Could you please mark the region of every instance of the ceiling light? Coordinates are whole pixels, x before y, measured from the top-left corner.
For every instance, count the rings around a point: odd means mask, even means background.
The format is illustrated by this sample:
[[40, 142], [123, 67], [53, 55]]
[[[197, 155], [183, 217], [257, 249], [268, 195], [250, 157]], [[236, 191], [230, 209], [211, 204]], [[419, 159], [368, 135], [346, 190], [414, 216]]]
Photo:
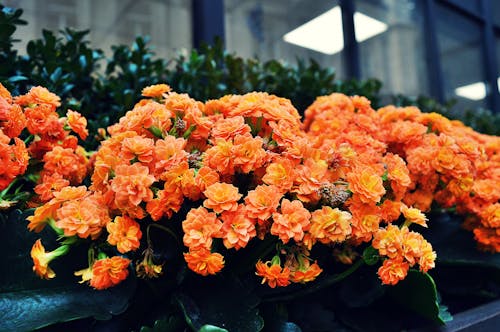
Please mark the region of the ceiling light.
[[[342, 23], [341, 10], [339, 6], [335, 7], [309, 21], [284, 35], [283, 39], [287, 42], [323, 53], [331, 55], [341, 51], [344, 47]], [[356, 39], [358, 42], [362, 42], [387, 30], [388, 26], [384, 23], [361, 13], [355, 11], [354, 16], [354, 20]]]
[[475, 100], [475, 101], [484, 99], [486, 96], [486, 86], [484, 82], [477, 82], [475, 83], [459, 87], [455, 89], [455, 94], [458, 96], [466, 98], [471, 100]]

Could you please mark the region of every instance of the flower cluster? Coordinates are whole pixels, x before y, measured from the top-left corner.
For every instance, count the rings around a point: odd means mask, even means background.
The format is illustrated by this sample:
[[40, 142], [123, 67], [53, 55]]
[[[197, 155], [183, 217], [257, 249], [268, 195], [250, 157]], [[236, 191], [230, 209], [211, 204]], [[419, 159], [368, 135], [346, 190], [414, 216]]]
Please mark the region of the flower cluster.
[[[373, 205], [385, 191], [385, 198], [380, 206], [382, 219], [389, 221], [397, 217], [401, 208], [401, 203], [418, 208], [423, 211], [429, 211], [434, 201], [444, 208], [454, 208], [459, 214], [469, 215], [465, 226], [473, 231], [476, 239], [482, 248], [494, 252], [500, 252], [500, 172], [500, 137], [479, 134], [457, 121], [452, 121], [436, 113], [423, 113], [415, 107], [397, 108], [393, 106], [388, 106], [375, 111], [370, 107], [369, 101], [361, 97], [349, 98], [340, 94], [333, 95], [318, 98], [306, 111], [304, 125], [306, 131], [317, 140], [315, 145], [323, 149], [333, 149], [339, 151], [346, 148], [351, 150], [352, 157], [359, 164], [368, 161], [368, 165], [360, 168], [374, 167], [384, 174], [384, 183], [378, 178], [370, 179], [367, 174], [363, 176], [356, 172], [346, 176], [354, 193], [353, 200], [367, 203], [372, 198], [371, 208], [376, 209]], [[354, 215], [360, 214], [353, 210], [351, 205], [351, 211]], [[371, 188], [369, 193], [363, 188]]]
[[43, 87], [34, 87], [26, 94], [12, 98], [10, 92], [0, 83], [0, 170], [0, 190], [6, 190], [0, 198], [2, 208], [7, 208], [17, 203], [16, 199], [21, 195], [17, 192], [9, 197], [10, 189], [18, 178], [27, 172], [29, 166], [34, 170], [29, 174], [29, 180], [37, 182], [34, 190], [37, 195], [34, 204], [48, 201], [54, 197], [54, 193], [69, 185], [80, 184], [88, 173], [88, 161], [85, 150], [78, 143], [78, 138], [70, 133], [74, 132], [83, 140], [87, 138], [86, 119], [76, 112], [68, 110], [66, 117], [60, 117], [56, 111], [60, 103], [60, 98]]
[[[75, 273], [97, 290], [112, 287], [125, 279], [136, 252], [142, 246], [144, 257], [136, 262], [136, 274], [142, 277], [158, 277], [164, 265], [155, 262], [149, 231], [150, 226], [160, 227], [183, 240], [184, 259], [189, 269], [203, 276], [216, 274], [224, 269], [226, 257], [248, 249], [249, 243], [260, 241], [271, 244], [256, 260], [256, 275], [271, 287], [311, 282], [324, 271], [313, 254], [317, 246], [328, 247], [340, 262], [352, 263], [356, 250], [372, 245], [384, 259], [378, 274], [384, 284], [394, 284], [405, 277], [410, 267], [418, 265], [422, 272], [433, 268], [436, 256], [430, 244], [418, 233], [408, 230], [412, 224], [426, 227], [427, 219], [421, 211], [428, 210], [433, 200], [443, 201], [438, 190], [445, 190], [454, 179], [464, 179], [472, 170], [476, 179], [489, 180], [496, 175], [494, 166], [498, 140], [480, 135], [436, 115], [425, 115], [413, 108], [399, 110], [388, 107], [375, 112], [367, 99], [336, 94], [320, 98], [307, 109], [304, 122], [289, 100], [261, 92], [227, 96], [204, 103], [171, 91], [169, 85], [159, 84], [143, 89], [143, 100], [107, 130], [108, 135], [91, 159], [90, 186], [79, 186], [82, 177], [69, 177], [70, 169], [79, 169], [78, 161], [58, 166], [68, 183], [52, 191], [29, 219], [29, 229], [38, 231], [49, 225], [65, 239], [63, 246], [48, 254], [38, 241], [32, 252], [36, 273], [47, 279], [56, 275], [47, 265], [51, 260], [67, 252], [67, 246], [90, 242], [88, 267]], [[448, 162], [441, 149], [451, 146], [455, 153]], [[453, 136], [453, 125], [463, 129], [460, 139]], [[449, 122], [448, 135], [441, 133], [445, 121]], [[476, 193], [469, 199], [485, 198], [485, 194]], [[489, 230], [496, 230], [493, 219], [487, 226]], [[493, 202], [495, 193], [491, 191], [488, 202]]]

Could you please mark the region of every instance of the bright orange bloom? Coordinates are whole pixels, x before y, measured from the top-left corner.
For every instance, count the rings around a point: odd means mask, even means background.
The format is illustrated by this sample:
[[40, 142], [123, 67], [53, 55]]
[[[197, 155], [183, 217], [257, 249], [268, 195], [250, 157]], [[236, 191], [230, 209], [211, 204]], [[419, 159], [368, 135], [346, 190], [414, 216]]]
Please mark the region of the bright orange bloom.
[[141, 92], [142, 96], [155, 98], [160, 98], [165, 93], [167, 93], [171, 91], [171, 87], [169, 85], [165, 84], [155, 84], [157, 85], [152, 85], [144, 88]]
[[383, 284], [390, 285], [394, 285], [405, 278], [407, 274], [409, 269], [409, 265], [401, 259], [386, 259], [378, 270], [378, 274]]
[[34, 244], [31, 250], [31, 256], [34, 263], [33, 270], [40, 278], [47, 279], [51, 279], [55, 277], [55, 272], [47, 265], [54, 259], [67, 253], [70, 247], [65, 245], [58, 248], [51, 252], [46, 252], [44, 247], [39, 238]]
[[0, 176], [0, 190], [4, 189], [19, 175], [24, 174], [27, 168], [29, 159], [28, 152], [23, 141], [16, 137], [13, 145], [9, 145], [10, 138], [3, 134], [2, 130], [0, 128], [0, 167], [1, 171]]
[[90, 285], [96, 289], [100, 290], [109, 288], [115, 286], [127, 278], [128, 274], [129, 274], [128, 267], [130, 263], [130, 260], [119, 256], [114, 256], [114, 257], [97, 260], [92, 267], [93, 273], [92, 277], [90, 281]]
[[222, 223], [217, 217], [215, 213], [211, 212], [200, 206], [199, 208], [190, 210], [186, 216], [186, 219], [182, 222], [182, 226], [184, 233], [183, 242], [184, 240], [184, 245], [190, 248], [190, 250], [194, 249], [203, 248], [209, 249], [212, 245], [213, 238], [220, 237], [220, 231], [222, 227]]
[[114, 218], [114, 222], [107, 223], [106, 228], [109, 234], [107, 240], [109, 244], [116, 246], [118, 251], [121, 253], [126, 253], [138, 249], [140, 245], [140, 241], [142, 234], [139, 224], [131, 218], [127, 216], [117, 216]]
[[219, 174], [211, 168], [210, 167], [202, 166], [198, 171], [196, 174], [195, 179], [195, 183], [198, 187], [201, 192], [205, 191], [207, 187], [219, 181]]
[[492, 228], [500, 228], [500, 203], [494, 203], [496, 204], [491, 204], [486, 207], [481, 214], [481, 222], [484, 226]]
[[388, 258], [394, 259], [398, 257], [402, 257], [403, 253], [403, 235], [399, 227], [392, 225], [388, 225], [386, 229], [382, 228], [375, 232], [373, 238], [372, 246], [379, 251], [379, 255], [390, 257]]
[[82, 238], [88, 238], [89, 236], [93, 239], [96, 239], [100, 234], [102, 230], [110, 220], [107, 207], [102, 204], [95, 195], [93, 196], [86, 197], [81, 200], [71, 200], [64, 203], [62, 205], [57, 211], [56, 216], [57, 216], [56, 225], [64, 231], [65, 236], [72, 236], [76, 235]]
[[235, 167], [241, 170], [242, 173], [249, 173], [254, 170], [261, 167], [266, 160], [267, 155], [265, 151], [262, 147], [263, 142], [262, 138], [258, 136], [254, 138], [250, 135], [247, 136], [237, 135], [234, 140], [234, 144], [231, 150], [233, 157], [233, 162]]
[[302, 240], [304, 236], [304, 232], [308, 230], [310, 223], [311, 215], [309, 211], [303, 207], [302, 201], [294, 200], [291, 202], [287, 199], [282, 199], [280, 213], [277, 212], [273, 213], [273, 223], [271, 229], [271, 234], [279, 237], [284, 244], [288, 243], [290, 239], [294, 239], [294, 241], [298, 242]]
[[71, 130], [75, 132], [82, 140], [86, 139], [88, 135], [87, 125], [87, 121], [85, 117], [83, 117], [80, 113], [70, 110], [68, 110], [67, 115], [67, 123]]
[[308, 260], [304, 260], [305, 265], [302, 269], [298, 269], [294, 271], [291, 272], [290, 276], [290, 280], [295, 283], [305, 283], [310, 282], [316, 279], [319, 274], [323, 271], [316, 262], [312, 264], [310, 264]]
[[290, 269], [286, 267], [282, 268], [279, 264], [273, 264], [269, 261], [265, 263], [259, 260], [256, 264], [256, 275], [263, 278], [262, 284], [267, 283], [271, 288], [288, 286], [290, 283]]
[[146, 134], [152, 135], [148, 129], [153, 125], [153, 121], [152, 114], [158, 107], [162, 107], [161, 105], [152, 101], [148, 101], [144, 103], [139, 103], [135, 105], [133, 110], [129, 111], [121, 118], [120, 118], [119, 122], [107, 128], [108, 132], [113, 136], [123, 132], [129, 131], [133, 131], [137, 134], [141, 135]]
[[360, 200], [365, 203], [375, 202], [376, 203], [380, 202], [382, 196], [386, 193], [381, 176], [375, 172], [375, 170], [370, 167], [360, 167], [353, 169], [353, 171], [347, 174], [347, 180], [349, 183], [349, 189], [355, 194], [359, 195]]
[[234, 211], [237, 209], [238, 205], [237, 201], [243, 196], [238, 193], [238, 188], [231, 184], [218, 182], [209, 186], [203, 193], [207, 197], [202, 204], [207, 208], [213, 209], [215, 213], [220, 213], [223, 211]]
[[46, 202], [50, 200], [54, 197], [53, 193], [59, 191], [65, 187], [69, 186], [70, 182], [62, 177], [62, 175], [58, 173], [51, 174], [47, 174], [43, 175], [42, 180], [34, 189], [35, 193], [39, 194], [39, 198], [42, 202]]
[[416, 208], [408, 208], [407, 206], [403, 205], [401, 209], [401, 211], [406, 219], [407, 223], [414, 223], [424, 227], [428, 227], [426, 222], [428, 221], [427, 217], [418, 209]]
[[296, 172], [297, 176], [295, 179], [295, 183], [299, 187], [293, 189], [293, 192], [297, 193], [299, 199], [305, 202], [316, 201], [320, 200], [319, 191], [322, 184], [328, 180], [326, 177], [328, 168], [328, 164], [323, 160], [314, 160], [308, 157], [303, 165], [299, 165]]
[[311, 218], [311, 225], [309, 231], [313, 238], [318, 240], [320, 242], [325, 244], [345, 241], [351, 233], [351, 222], [352, 215], [346, 211], [342, 211], [337, 208], [334, 209], [328, 206], [323, 206], [322, 209], [314, 211]]
[[296, 175], [294, 169], [295, 165], [289, 159], [283, 158], [278, 158], [268, 165], [266, 169], [266, 173], [261, 180], [268, 185], [273, 185], [277, 187], [283, 191], [287, 191], [291, 189]]
[[17, 137], [21, 134], [22, 130], [26, 127], [27, 121], [26, 117], [22, 109], [19, 105], [15, 104], [11, 105], [4, 99], [0, 97], [0, 129], [3, 130], [4, 134], [12, 138]]
[[206, 150], [203, 155], [203, 165], [215, 170], [222, 175], [234, 174], [234, 167], [232, 151], [233, 144], [232, 141], [228, 141], [220, 139], [217, 139], [215, 145]]
[[386, 199], [380, 206], [380, 214], [382, 218], [382, 220], [389, 223], [394, 221], [398, 219], [401, 214], [401, 211], [402, 203], [398, 201], [394, 201], [389, 199]]
[[241, 116], [237, 116], [223, 119], [217, 121], [211, 131], [211, 135], [214, 140], [218, 139], [229, 140], [233, 139], [237, 135], [245, 135], [250, 134], [251, 128], [244, 122], [244, 118]]
[[269, 219], [276, 210], [283, 195], [277, 186], [259, 185], [255, 189], [248, 192], [247, 197], [245, 197], [246, 210], [249, 217], [258, 219], [262, 221]]
[[111, 188], [115, 193], [115, 202], [119, 208], [125, 208], [129, 206], [138, 206], [142, 201], [147, 202], [153, 199], [153, 193], [150, 188], [150, 187], [156, 180], [154, 176], [149, 173], [149, 168], [138, 163], [131, 165], [118, 165], [115, 171], [115, 177], [111, 184]]
[[182, 138], [176, 138], [170, 135], [162, 139], [156, 141], [155, 146], [154, 152], [155, 168], [155, 175], [159, 176], [161, 174], [169, 170], [174, 166], [186, 161], [187, 163], [187, 157], [188, 153], [184, 149], [186, 144], [186, 140]]
[[44, 163], [44, 172], [50, 174], [59, 173], [73, 185], [81, 184], [87, 173], [87, 169], [88, 161], [85, 156], [78, 154], [75, 150], [68, 148], [63, 148], [59, 146], [55, 146], [51, 151], [47, 152], [43, 158]]
[[4, 86], [1, 82], [0, 84], [0, 97], [4, 98], [8, 103], [11, 103], [12, 101], [12, 97], [10, 93]]
[[475, 240], [477, 241], [482, 249], [496, 253], [500, 252], [500, 228], [494, 228], [478, 227], [473, 230]]
[[480, 198], [490, 202], [498, 202], [500, 199], [500, 181], [495, 181], [492, 179], [478, 179], [473, 182], [472, 191]]
[[60, 106], [60, 98], [56, 95], [45, 88], [40, 86], [36, 86], [31, 88], [29, 92], [25, 95], [16, 97], [15, 102], [23, 106], [26, 106], [30, 104], [46, 104], [51, 105], [54, 109]]
[[133, 160], [135, 158], [139, 161], [147, 164], [153, 161], [154, 142], [152, 139], [139, 136], [134, 136], [136, 137], [125, 138], [122, 143], [121, 152], [121, 157], [129, 161]]
[[227, 249], [234, 248], [237, 250], [246, 246], [250, 240], [256, 236], [255, 220], [248, 217], [245, 205], [239, 204], [237, 211], [223, 211], [220, 217], [223, 223], [221, 231], [222, 235], [223, 243]]
[[160, 220], [164, 215], [167, 219], [171, 218], [173, 213], [179, 211], [184, 200], [184, 197], [181, 190], [177, 187], [169, 186], [165, 183], [165, 187], [163, 190], [159, 190], [156, 194], [157, 197], [147, 202], [146, 209], [149, 214], [154, 221]]
[[221, 271], [224, 266], [224, 258], [221, 254], [217, 253], [211, 253], [209, 249], [201, 248], [193, 251], [189, 251], [188, 253], [184, 253], [184, 258], [187, 263], [189, 268], [193, 271], [203, 276], [213, 275]]

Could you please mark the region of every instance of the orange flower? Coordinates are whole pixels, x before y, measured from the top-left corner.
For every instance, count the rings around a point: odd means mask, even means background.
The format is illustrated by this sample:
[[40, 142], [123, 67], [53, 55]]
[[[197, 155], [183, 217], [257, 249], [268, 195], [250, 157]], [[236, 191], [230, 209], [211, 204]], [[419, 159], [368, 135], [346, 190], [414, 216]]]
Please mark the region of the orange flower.
[[214, 140], [219, 139], [227, 140], [231, 140], [237, 135], [245, 135], [250, 134], [251, 128], [244, 122], [244, 118], [241, 116], [237, 116], [218, 120], [215, 124], [211, 131], [211, 135]]
[[81, 184], [87, 173], [87, 167], [88, 161], [85, 156], [79, 154], [74, 150], [70, 148], [63, 148], [59, 146], [55, 146], [51, 151], [47, 152], [43, 158], [44, 163], [44, 172], [50, 174], [59, 173], [73, 185]]
[[374, 233], [372, 245], [374, 248], [378, 250], [380, 255], [390, 257], [388, 258], [394, 259], [398, 257], [402, 257], [403, 253], [403, 235], [400, 229], [396, 226], [392, 225], [388, 225], [386, 229], [380, 229]]
[[306, 259], [304, 259], [304, 266], [301, 268], [291, 272], [290, 276], [290, 280], [295, 283], [305, 283], [310, 282], [316, 279], [319, 274], [323, 271], [316, 262], [312, 264]]
[[207, 187], [219, 181], [219, 174], [211, 168], [210, 167], [202, 166], [198, 171], [196, 174], [195, 179], [195, 183], [201, 192], [205, 191]]
[[295, 200], [291, 202], [287, 199], [282, 199], [280, 213], [277, 212], [273, 213], [273, 223], [271, 229], [271, 234], [279, 237], [284, 244], [288, 243], [290, 239], [294, 239], [294, 241], [298, 242], [302, 240], [304, 236], [304, 232], [308, 230], [310, 223], [311, 215], [309, 211], [303, 207], [302, 201]]
[[157, 197], [147, 202], [146, 210], [154, 221], [158, 221], [160, 219], [164, 216], [171, 218], [173, 213], [179, 211], [184, 200], [184, 197], [181, 190], [177, 187], [169, 186], [166, 183], [164, 190], [157, 191], [156, 195]]
[[257, 136], [258, 137], [253, 138], [249, 135], [247, 136], [237, 135], [234, 140], [234, 144], [231, 150], [233, 157], [233, 162], [235, 167], [241, 170], [242, 173], [249, 173], [254, 170], [261, 167], [266, 160], [266, 153], [262, 146], [263, 142], [261, 137]]
[[351, 233], [351, 224], [350, 222], [352, 217], [350, 213], [346, 211], [342, 211], [337, 208], [334, 209], [328, 206], [323, 206], [321, 210], [317, 210], [312, 213], [311, 224], [309, 231], [313, 238], [318, 240], [322, 243], [327, 244], [333, 242], [344, 242]]
[[271, 288], [288, 286], [290, 283], [290, 269], [286, 267], [282, 268], [279, 264], [273, 264], [269, 261], [265, 263], [259, 260], [256, 264], [256, 275], [262, 277], [262, 284], [267, 283]]
[[25, 115], [22, 109], [19, 105], [15, 104], [11, 105], [4, 100], [6, 99], [0, 98], [0, 129], [3, 130], [4, 134], [12, 138], [19, 136], [27, 124], [27, 120]]
[[232, 141], [228, 141], [220, 139], [217, 139], [215, 145], [206, 150], [203, 155], [203, 165], [215, 170], [222, 175], [234, 174], [234, 167], [232, 151], [233, 144]]
[[50, 200], [54, 197], [53, 193], [59, 191], [65, 187], [69, 186], [70, 182], [62, 177], [62, 175], [58, 173], [51, 174], [45, 174], [42, 176], [42, 180], [34, 189], [35, 193], [39, 194], [39, 197], [42, 202], [46, 202]]
[[23, 106], [26, 106], [30, 104], [47, 104], [51, 106], [55, 109], [55, 108], [60, 106], [60, 98], [56, 95], [45, 88], [40, 86], [36, 86], [31, 88], [29, 92], [25, 95], [16, 97], [15, 102]]
[[183, 240], [185, 245], [191, 249], [189, 250], [203, 248], [209, 249], [212, 245], [212, 241], [214, 237], [219, 237], [222, 224], [214, 212], [210, 212], [201, 206], [200, 208], [190, 210], [186, 216], [186, 218], [182, 223], [184, 234]]
[[119, 208], [125, 208], [129, 206], [138, 206], [142, 201], [147, 202], [153, 199], [153, 193], [150, 188], [150, 187], [156, 180], [154, 176], [149, 173], [149, 168], [138, 163], [131, 165], [120, 165], [116, 167], [115, 176], [111, 184], [111, 188], [115, 193], [115, 202]]
[[496, 253], [500, 252], [500, 228], [494, 228], [478, 227], [473, 230], [475, 240], [477, 241], [482, 249]]
[[231, 184], [223, 183], [218, 182], [209, 186], [203, 193], [207, 197], [202, 204], [207, 208], [213, 209], [215, 213], [220, 213], [223, 211], [234, 211], [237, 209], [238, 205], [237, 201], [243, 196], [238, 193], [238, 188]]
[[435, 267], [435, 261], [437, 256], [435, 251], [432, 250], [432, 248], [431, 244], [424, 240], [421, 244], [421, 255], [418, 262], [420, 269], [420, 271], [425, 272]]
[[494, 203], [496, 204], [491, 204], [486, 207], [481, 214], [481, 222], [484, 226], [492, 228], [500, 228], [500, 203]]
[[92, 277], [90, 281], [90, 285], [96, 289], [100, 290], [109, 288], [115, 286], [127, 278], [128, 274], [128, 267], [130, 263], [130, 260], [119, 256], [114, 256], [114, 257], [97, 260], [92, 267], [93, 273]]
[[268, 185], [274, 185], [282, 191], [287, 191], [291, 189], [296, 175], [294, 169], [295, 165], [289, 159], [283, 158], [276, 158], [266, 169], [266, 173], [261, 180]]
[[365, 167], [357, 167], [351, 172], [347, 174], [347, 180], [349, 183], [349, 189], [355, 194], [359, 195], [360, 200], [365, 203], [375, 202], [376, 203], [380, 202], [381, 198], [385, 193], [386, 191], [383, 185], [383, 182], [381, 176], [377, 174], [373, 168], [367, 166]]
[[111, 245], [115, 245], [120, 253], [124, 253], [135, 250], [140, 247], [140, 241], [142, 234], [139, 224], [131, 218], [127, 216], [116, 216], [113, 222], [107, 223], [106, 228], [109, 234], [107, 240]]
[[401, 213], [401, 211], [402, 203], [398, 201], [395, 201], [387, 199], [380, 205], [381, 211], [380, 209], [380, 214], [382, 218], [384, 221], [389, 223], [394, 221], [398, 219]]
[[429, 220], [426, 217], [419, 209], [415, 208], [409, 208], [405, 205], [403, 205], [401, 209], [402, 212], [408, 224], [414, 223], [419, 225], [423, 227], [428, 227], [426, 222]]
[[234, 248], [237, 250], [246, 246], [250, 240], [256, 236], [255, 221], [249, 218], [247, 215], [246, 207], [240, 203], [236, 211], [223, 211], [220, 217], [223, 223], [222, 228], [222, 233], [223, 243], [227, 249]]
[[149, 163], [153, 161], [154, 142], [152, 139], [139, 136], [134, 136], [136, 137], [125, 138], [122, 143], [121, 152], [121, 157], [129, 161], [135, 159], [143, 163]]
[[94, 195], [78, 200], [70, 200], [62, 204], [62, 206], [58, 209], [56, 214], [57, 218], [56, 222], [56, 226], [60, 228], [64, 231], [65, 236], [72, 236], [76, 235], [82, 238], [88, 238], [89, 236], [93, 239], [96, 239], [100, 234], [103, 228], [110, 220], [107, 207], [100, 202], [96, 195]]
[[383, 284], [390, 285], [394, 285], [405, 278], [407, 274], [409, 269], [409, 265], [401, 259], [386, 259], [378, 270], [378, 274]]
[[174, 166], [186, 161], [188, 153], [184, 149], [187, 141], [182, 138], [176, 138], [173, 136], [167, 136], [163, 139], [157, 140], [154, 151], [155, 169], [155, 174], [158, 176], [164, 172], [167, 171]]
[[224, 258], [221, 254], [217, 253], [211, 253], [209, 249], [204, 248], [200, 248], [193, 251], [189, 251], [188, 253], [184, 253], [184, 258], [187, 263], [189, 268], [193, 271], [203, 276], [213, 275], [221, 271], [224, 266]]
[[165, 93], [167, 93], [171, 91], [171, 87], [169, 85], [165, 84], [155, 84], [157, 85], [152, 85], [144, 88], [141, 92], [142, 96], [155, 98], [160, 98]]
[[40, 278], [47, 279], [51, 279], [55, 277], [55, 273], [48, 265], [50, 262], [58, 257], [66, 254], [69, 250], [69, 246], [65, 245], [58, 248], [51, 252], [46, 252], [44, 247], [39, 238], [34, 244], [31, 250], [31, 256], [34, 263], [33, 270]]
[[87, 125], [87, 121], [85, 117], [83, 117], [80, 113], [70, 110], [68, 110], [67, 115], [67, 123], [71, 130], [75, 132], [82, 140], [86, 139], [88, 135]]
[[499, 180], [495, 181], [492, 179], [476, 179], [472, 187], [472, 191], [479, 197], [487, 201], [492, 202], [497, 202], [500, 198], [500, 193]]
[[274, 212], [276, 212], [279, 202], [283, 196], [279, 189], [275, 186], [259, 185], [255, 189], [248, 192], [247, 197], [245, 197], [246, 209], [248, 216], [252, 218], [256, 218], [262, 221], [269, 219]]

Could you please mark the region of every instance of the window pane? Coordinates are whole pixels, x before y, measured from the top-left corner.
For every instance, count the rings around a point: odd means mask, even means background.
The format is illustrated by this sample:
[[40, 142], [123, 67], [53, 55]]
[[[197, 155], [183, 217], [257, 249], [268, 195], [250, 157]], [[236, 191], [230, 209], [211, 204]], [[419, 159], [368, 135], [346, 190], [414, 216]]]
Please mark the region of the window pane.
[[297, 58], [306, 59], [312, 58], [323, 66], [332, 66], [336, 69], [337, 77], [342, 76], [342, 61], [341, 57], [343, 45], [342, 26], [338, 1], [278, 0], [271, 1], [249, 0], [245, 1], [237, 0], [225, 0], [225, 23], [226, 45], [228, 50], [246, 58], [256, 57], [264, 61], [272, 59], [283, 60], [294, 65]]
[[454, 107], [458, 111], [466, 109], [472, 109], [480, 107], [487, 107], [486, 98], [488, 88], [485, 81], [484, 60], [481, 38], [481, 30], [479, 25], [458, 14], [453, 12], [446, 8], [441, 6], [437, 6], [436, 11], [437, 22], [436, 23], [439, 48], [443, 73], [445, 95], [447, 99], [456, 99], [458, 104]]
[[[362, 77], [367, 78], [373, 77], [381, 80], [383, 84], [382, 93], [389, 95], [399, 93], [410, 95], [428, 94], [428, 88], [427, 68], [425, 60], [425, 47], [423, 39], [423, 15], [420, 6], [422, 1], [412, 0], [360, 0], [356, 2], [357, 15], [362, 14], [361, 19], [355, 15], [356, 37], [359, 44], [361, 71]], [[372, 22], [378, 22], [384, 28], [377, 31]]]
[[137, 36], [150, 36], [150, 43], [157, 56], [170, 57], [177, 51], [191, 48], [191, 2], [180, 0], [166, 0], [162, 1], [148, 0], [125, 1], [119, 0], [89, 0], [85, 1], [77, 0], [6, 0], [3, 5], [24, 9], [22, 18], [28, 21], [28, 25], [20, 27], [16, 34], [16, 38], [21, 39], [22, 43], [17, 44], [20, 51], [24, 51], [26, 42], [31, 39], [40, 38], [42, 29], [56, 31], [69, 27], [80, 30], [90, 29], [89, 39], [93, 48], [100, 48], [109, 54], [111, 51], [110, 46], [120, 44], [131, 45]]

